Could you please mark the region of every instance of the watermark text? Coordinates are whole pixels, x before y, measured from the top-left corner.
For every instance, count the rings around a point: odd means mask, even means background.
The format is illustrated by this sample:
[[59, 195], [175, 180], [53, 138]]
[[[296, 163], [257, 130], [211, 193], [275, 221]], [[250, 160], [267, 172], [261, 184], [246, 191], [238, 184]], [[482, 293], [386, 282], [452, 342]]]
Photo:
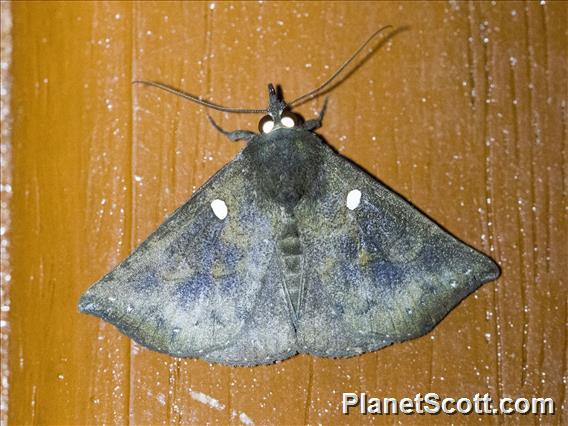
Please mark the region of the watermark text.
[[368, 397], [366, 393], [343, 393], [342, 400], [342, 414], [348, 414], [355, 410], [363, 414], [437, 414], [441, 413], [450, 414], [484, 414], [488, 415], [507, 414], [554, 414], [555, 405], [552, 398], [537, 397], [527, 398], [515, 398], [503, 397], [496, 401], [487, 393], [482, 395], [478, 393], [470, 397], [453, 398], [449, 397], [442, 398], [436, 393], [431, 392], [426, 394], [418, 393], [412, 398], [386, 398]]

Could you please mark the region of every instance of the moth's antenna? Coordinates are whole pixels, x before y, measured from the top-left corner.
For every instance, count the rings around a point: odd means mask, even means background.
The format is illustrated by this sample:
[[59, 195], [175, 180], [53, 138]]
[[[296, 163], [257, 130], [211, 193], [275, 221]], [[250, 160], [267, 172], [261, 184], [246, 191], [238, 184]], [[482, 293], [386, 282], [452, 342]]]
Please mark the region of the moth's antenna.
[[223, 112], [232, 113], [265, 113], [269, 112], [265, 109], [250, 109], [234, 108], [222, 106], [202, 99], [196, 96], [183, 92], [168, 85], [161, 83], [153, 81], [147, 81], [138, 80], [131, 82], [134, 84], [142, 84], [158, 88], [203, 106]]
[[352, 54], [325, 82], [315, 89], [295, 99], [287, 105], [292, 106], [297, 104], [306, 99], [312, 98], [316, 96], [338, 76], [355, 58], [376, 36], [384, 30], [392, 27], [390, 24], [381, 28], [374, 33]]

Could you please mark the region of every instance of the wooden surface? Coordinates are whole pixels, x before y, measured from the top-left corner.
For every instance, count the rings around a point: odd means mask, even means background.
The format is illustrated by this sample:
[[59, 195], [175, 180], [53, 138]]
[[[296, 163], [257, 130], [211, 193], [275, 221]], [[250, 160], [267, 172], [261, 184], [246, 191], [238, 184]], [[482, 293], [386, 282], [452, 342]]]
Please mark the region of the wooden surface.
[[[449, 424], [567, 424], [566, 196], [567, 192], [567, 2], [525, 3], [390, 3], [343, 3], [13, 2], [13, 186], [11, 244], [12, 255], [9, 420], [10, 424], [247, 424], [360, 423]], [[133, 79], [158, 80], [229, 106], [265, 107], [267, 82], [279, 83], [290, 100], [322, 82], [374, 30], [387, 23], [399, 29], [332, 93], [321, 135], [336, 148], [411, 201], [455, 235], [495, 258], [504, 272], [498, 281], [489, 283], [459, 305], [433, 332], [422, 338], [350, 359], [332, 360], [303, 355], [269, 367], [235, 368], [173, 358], [140, 348], [107, 323], [76, 312], [77, 298], [89, 285], [116, 265], [212, 174], [236, 155], [243, 145], [229, 142], [209, 125], [205, 109], [157, 90], [130, 85]], [[415, 393], [435, 392], [455, 398], [487, 393], [494, 397], [554, 397], [558, 413], [553, 416], [378, 416], [340, 415], [341, 392], [364, 392], [377, 397], [413, 397]], [[224, 127], [256, 130], [258, 116], [211, 113]], [[321, 98], [298, 109], [309, 119], [321, 104]]]

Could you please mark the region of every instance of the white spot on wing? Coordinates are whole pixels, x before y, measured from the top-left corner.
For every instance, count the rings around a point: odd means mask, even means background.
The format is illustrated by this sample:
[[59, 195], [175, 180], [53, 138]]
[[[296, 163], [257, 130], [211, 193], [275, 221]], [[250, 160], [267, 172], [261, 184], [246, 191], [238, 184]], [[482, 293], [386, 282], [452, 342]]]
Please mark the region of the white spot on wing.
[[216, 199], [211, 202], [211, 207], [216, 217], [222, 220], [226, 218], [228, 211], [227, 207], [224, 201], [219, 199]]
[[350, 210], [354, 210], [355, 209], [360, 205], [361, 193], [358, 189], [354, 189], [349, 192], [346, 199], [346, 205]]

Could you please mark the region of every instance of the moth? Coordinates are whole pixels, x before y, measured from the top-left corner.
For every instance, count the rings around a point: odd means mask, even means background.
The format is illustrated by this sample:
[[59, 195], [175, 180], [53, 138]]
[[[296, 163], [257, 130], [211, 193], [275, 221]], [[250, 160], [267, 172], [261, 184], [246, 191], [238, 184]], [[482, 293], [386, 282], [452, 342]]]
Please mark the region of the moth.
[[247, 110], [223, 107], [156, 82], [145, 82], [211, 108], [228, 112], [265, 113], [259, 124], [260, 133], [240, 130], [229, 132], [211, 123], [232, 140], [243, 140], [248, 143], [238, 156], [216, 173], [143, 242], [128, 258], [87, 290], [79, 301], [79, 311], [100, 317], [143, 346], [178, 357], [193, 357], [228, 365], [253, 365], [273, 363], [303, 352], [323, 357], [349, 357], [424, 335], [445, 317], [460, 301], [484, 283], [499, 277], [499, 267], [489, 257], [462, 243], [370, 175], [334, 151], [314, 132], [322, 123], [326, 103], [317, 119], [302, 121], [290, 111], [292, 106], [318, 95], [382, 29], [371, 36], [322, 86], [287, 104], [271, 83], [267, 109]]

